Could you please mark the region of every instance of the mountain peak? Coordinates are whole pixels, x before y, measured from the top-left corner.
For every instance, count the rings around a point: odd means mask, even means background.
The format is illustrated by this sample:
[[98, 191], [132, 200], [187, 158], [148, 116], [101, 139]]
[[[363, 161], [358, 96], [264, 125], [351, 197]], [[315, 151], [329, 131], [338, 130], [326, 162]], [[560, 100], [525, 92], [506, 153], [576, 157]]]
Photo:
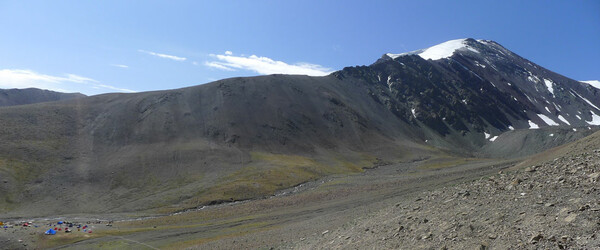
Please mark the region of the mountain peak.
[[456, 51], [461, 50], [469, 50], [476, 53], [480, 52], [474, 47], [474, 43], [483, 42], [491, 42], [493, 41], [481, 40], [475, 40], [471, 38], [464, 38], [462, 39], [458, 39], [447, 41], [431, 47], [424, 49], [417, 50], [409, 52], [397, 54], [389, 53], [385, 54], [385, 56], [395, 59], [402, 56], [411, 55], [417, 55], [421, 57], [426, 60], [438, 60], [443, 58], [447, 58], [453, 55]]

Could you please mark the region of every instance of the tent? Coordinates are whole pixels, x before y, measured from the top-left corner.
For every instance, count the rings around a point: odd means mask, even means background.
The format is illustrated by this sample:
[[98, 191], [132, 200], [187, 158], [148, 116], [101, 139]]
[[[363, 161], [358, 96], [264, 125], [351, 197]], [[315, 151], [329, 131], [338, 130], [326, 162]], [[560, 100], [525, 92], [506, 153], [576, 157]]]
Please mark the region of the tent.
[[0, 226], [4, 225], [4, 224], [1, 220], [0, 222]]
[[59, 225], [64, 223], [62, 222], [64, 221], [58, 221], [57, 225], [58, 223]]
[[55, 235], [56, 233], [56, 231], [52, 229], [50, 229], [46, 231], [45, 234], [48, 235]]

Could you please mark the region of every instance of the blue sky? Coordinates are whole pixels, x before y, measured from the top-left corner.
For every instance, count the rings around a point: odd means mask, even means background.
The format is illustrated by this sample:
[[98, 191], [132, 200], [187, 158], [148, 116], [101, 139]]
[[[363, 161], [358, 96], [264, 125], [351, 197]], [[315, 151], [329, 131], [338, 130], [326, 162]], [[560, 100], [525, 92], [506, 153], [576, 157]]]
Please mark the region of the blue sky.
[[494, 40], [520, 55], [551, 70], [577, 80], [600, 79], [600, 1], [258, 1], [0, 1], [0, 88], [36, 87], [69, 92], [81, 92], [88, 95], [111, 92], [132, 92], [178, 88], [200, 84], [224, 78], [275, 73], [323, 74], [349, 66], [371, 64], [386, 52], [399, 53], [429, 47], [448, 40], [468, 37]]

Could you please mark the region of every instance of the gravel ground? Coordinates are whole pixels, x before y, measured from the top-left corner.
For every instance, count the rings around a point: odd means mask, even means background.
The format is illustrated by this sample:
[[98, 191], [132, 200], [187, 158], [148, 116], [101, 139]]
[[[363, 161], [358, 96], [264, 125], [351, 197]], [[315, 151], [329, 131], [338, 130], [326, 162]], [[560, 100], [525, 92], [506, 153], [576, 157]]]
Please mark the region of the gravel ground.
[[350, 249], [489, 249], [600, 249], [600, 164], [600, 149], [591, 152], [558, 158], [543, 164], [509, 172], [500, 172], [474, 181], [424, 192], [411, 199], [404, 200], [379, 212], [359, 218], [335, 230], [321, 232], [317, 237], [302, 240], [288, 247], [300, 249], [313, 248]]

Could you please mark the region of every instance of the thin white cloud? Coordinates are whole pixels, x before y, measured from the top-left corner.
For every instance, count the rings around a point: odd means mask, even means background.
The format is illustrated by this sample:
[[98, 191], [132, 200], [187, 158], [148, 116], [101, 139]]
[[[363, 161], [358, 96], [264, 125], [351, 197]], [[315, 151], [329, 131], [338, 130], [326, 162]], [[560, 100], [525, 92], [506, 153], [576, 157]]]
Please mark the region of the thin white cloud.
[[235, 69], [230, 68], [218, 62], [205, 62], [205, 64], [206, 66], [222, 70], [231, 71], [235, 71]]
[[[0, 88], [37, 88], [65, 92], [87, 92], [81, 90], [86, 88], [105, 89], [113, 91], [128, 92], [136, 92], [133, 90], [120, 88], [105, 84], [93, 79], [73, 74], [66, 74], [63, 76], [56, 76], [38, 73], [34, 71], [25, 69], [0, 69]], [[108, 92], [107, 90], [102, 93]]]
[[122, 68], [129, 68], [129, 66], [128, 65], [118, 64], [111, 64], [110, 66]]
[[[93, 79], [73, 74], [66, 74], [67, 77], [66, 80], [71, 82], [80, 83], [97, 83], [99, 82]], [[65, 79], [64, 77], [63, 79]]]
[[132, 92], [136, 92], [136, 91], [128, 89], [115, 87], [110, 85], [102, 84], [97, 84], [95, 86], [107, 89], [116, 90], [116, 91], [132, 93]]
[[303, 63], [289, 64], [281, 61], [277, 61], [267, 57], [260, 57], [255, 55], [247, 56], [235, 56], [230, 51], [226, 51], [224, 55], [215, 55], [211, 54], [210, 56], [218, 60], [216, 61], [209, 61], [205, 62], [205, 66], [222, 70], [232, 71], [238, 69], [254, 71], [260, 74], [285, 74], [300, 75], [321, 76], [330, 74], [332, 70], [317, 64]]
[[173, 60], [178, 61], [184, 61], [188, 58], [182, 57], [180, 57], [172, 55], [165, 54], [149, 51], [142, 50], [138, 50], [138, 52], [144, 53], [155, 56], [159, 57]]

